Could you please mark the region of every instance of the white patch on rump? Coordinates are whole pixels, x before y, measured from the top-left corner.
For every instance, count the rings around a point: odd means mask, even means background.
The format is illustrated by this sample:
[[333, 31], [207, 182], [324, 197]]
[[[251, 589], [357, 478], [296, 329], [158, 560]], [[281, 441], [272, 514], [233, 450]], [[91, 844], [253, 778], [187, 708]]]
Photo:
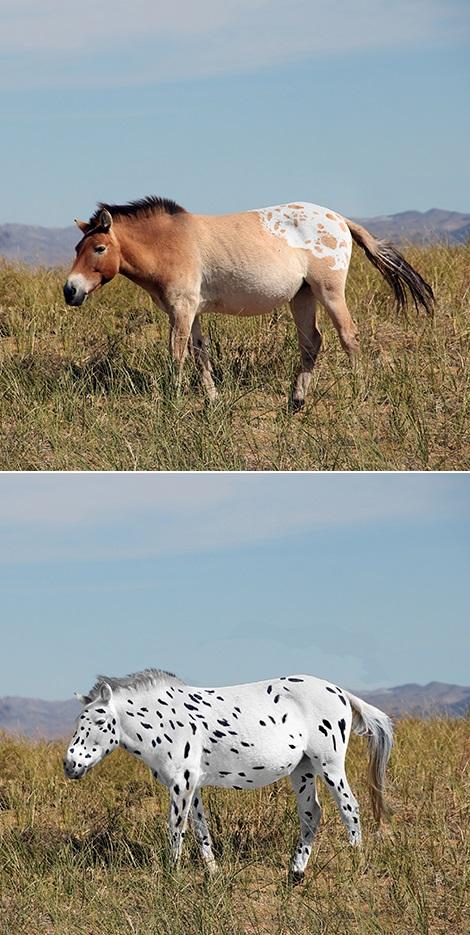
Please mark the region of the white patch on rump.
[[352, 238], [346, 223], [342, 217], [329, 209], [314, 204], [297, 202], [260, 209], [255, 209], [266, 231], [273, 235], [284, 239], [291, 247], [310, 251], [318, 259], [331, 259], [330, 270], [347, 270], [352, 252]]

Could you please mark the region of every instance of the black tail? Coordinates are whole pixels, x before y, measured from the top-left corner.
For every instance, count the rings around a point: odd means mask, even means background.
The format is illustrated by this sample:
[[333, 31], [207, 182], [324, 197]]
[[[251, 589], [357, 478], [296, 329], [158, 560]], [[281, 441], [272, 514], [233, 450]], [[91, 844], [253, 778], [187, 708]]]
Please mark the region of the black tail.
[[401, 309], [407, 306], [408, 291], [417, 310], [421, 305], [429, 315], [433, 313], [434, 294], [432, 288], [406, 260], [394, 246], [386, 242], [377, 240], [363, 227], [345, 219], [354, 240], [364, 251], [368, 259], [380, 272], [391, 287], [394, 293], [398, 308]]

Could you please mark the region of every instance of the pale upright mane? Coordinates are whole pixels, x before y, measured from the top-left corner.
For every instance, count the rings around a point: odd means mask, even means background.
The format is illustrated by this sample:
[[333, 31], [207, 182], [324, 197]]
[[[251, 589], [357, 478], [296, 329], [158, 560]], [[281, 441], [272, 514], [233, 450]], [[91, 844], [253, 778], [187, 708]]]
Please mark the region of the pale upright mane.
[[103, 683], [107, 683], [113, 691], [121, 689], [131, 689], [148, 688], [170, 682], [175, 682], [179, 684], [184, 684], [183, 680], [171, 673], [164, 670], [149, 668], [140, 672], [131, 674], [121, 677], [111, 677], [103, 675], [98, 675], [97, 680], [88, 694], [93, 701], [99, 696], [101, 687]]
[[131, 201], [125, 204], [115, 204], [99, 203], [97, 209], [91, 217], [89, 223], [93, 226], [98, 225], [101, 211], [105, 209], [110, 213], [113, 218], [124, 217], [132, 218], [145, 217], [154, 214], [160, 214], [164, 213], [172, 215], [180, 213], [185, 213], [185, 209], [173, 200], [162, 197], [152, 195], [141, 199]]

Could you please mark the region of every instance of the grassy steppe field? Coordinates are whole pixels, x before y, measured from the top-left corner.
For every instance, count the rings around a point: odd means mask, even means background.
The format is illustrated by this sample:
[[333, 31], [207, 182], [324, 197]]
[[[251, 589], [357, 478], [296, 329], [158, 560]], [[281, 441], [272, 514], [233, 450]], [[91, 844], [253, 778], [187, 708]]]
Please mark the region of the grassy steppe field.
[[61, 764], [65, 743], [34, 743], [3, 736], [0, 746], [0, 935], [118, 935], [327, 935], [462, 935], [470, 930], [468, 910], [470, 840], [468, 768], [470, 721], [441, 718], [427, 721], [405, 720], [398, 723], [389, 774], [388, 796], [395, 813], [378, 837], [374, 829], [365, 786], [366, 744], [353, 736], [348, 757], [348, 776], [362, 806], [365, 843], [362, 853], [351, 850], [333, 803], [322, 785], [320, 792], [324, 813], [304, 884], [291, 890], [287, 882], [287, 864], [298, 830], [295, 802], [287, 781], [252, 793], [210, 789], [204, 791], [221, 871], [213, 881], [205, 878], [192, 836], [188, 831], [181, 867], [175, 871], [168, 865], [166, 835], [167, 794], [143, 765], [119, 750], [80, 782], [65, 781]]
[[193, 363], [186, 368], [186, 382], [180, 399], [171, 399], [166, 318], [143, 292], [119, 276], [79, 309], [66, 309], [62, 297], [63, 271], [33, 270], [5, 265], [0, 268], [0, 470], [78, 469], [343, 470], [449, 470], [470, 468], [468, 425], [469, 368], [467, 364], [470, 292], [470, 246], [404, 249], [407, 258], [433, 286], [437, 299], [434, 319], [410, 309], [407, 316], [397, 314], [391, 293], [372, 265], [355, 249], [347, 290], [348, 303], [360, 329], [362, 352], [360, 364], [353, 373], [330, 323], [322, 312], [320, 326], [325, 338], [305, 411], [295, 416], [288, 414], [288, 391], [299, 361], [295, 329], [288, 309], [280, 309], [269, 316], [246, 319], [205, 316], [203, 320], [220, 384], [220, 399], [210, 410], [205, 404]]

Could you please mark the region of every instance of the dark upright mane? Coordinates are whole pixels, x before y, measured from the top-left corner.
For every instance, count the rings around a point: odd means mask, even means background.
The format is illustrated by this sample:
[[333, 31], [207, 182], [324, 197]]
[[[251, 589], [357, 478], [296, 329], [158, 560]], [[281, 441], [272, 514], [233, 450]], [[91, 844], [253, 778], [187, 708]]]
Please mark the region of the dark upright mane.
[[148, 216], [155, 213], [164, 213], [172, 215], [185, 212], [184, 208], [171, 199], [151, 195], [144, 198], [119, 205], [115, 204], [99, 203], [97, 209], [90, 219], [90, 225], [95, 226], [99, 223], [100, 212], [105, 209], [110, 213], [113, 218], [120, 217], [141, 217]]

